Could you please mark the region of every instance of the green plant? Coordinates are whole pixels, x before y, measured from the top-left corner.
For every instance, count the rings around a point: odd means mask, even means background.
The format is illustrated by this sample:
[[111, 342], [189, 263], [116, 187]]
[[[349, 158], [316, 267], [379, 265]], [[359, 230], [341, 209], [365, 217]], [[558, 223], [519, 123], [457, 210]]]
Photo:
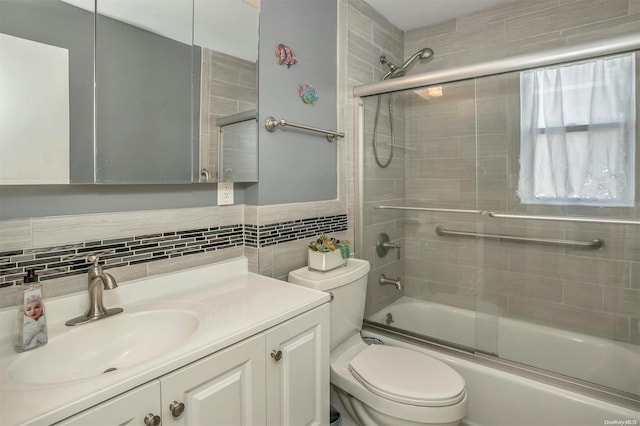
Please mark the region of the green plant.
[[312, 251], [316, 251], [324, 253], [331, 252], [340, 249], [343, 253], [345, 249], [349, 250], [350, 246], [350, 242], [347, 240], [339, 240], [329, 236], [322, 234], [318, 239], [311, 242], [309, 247]]

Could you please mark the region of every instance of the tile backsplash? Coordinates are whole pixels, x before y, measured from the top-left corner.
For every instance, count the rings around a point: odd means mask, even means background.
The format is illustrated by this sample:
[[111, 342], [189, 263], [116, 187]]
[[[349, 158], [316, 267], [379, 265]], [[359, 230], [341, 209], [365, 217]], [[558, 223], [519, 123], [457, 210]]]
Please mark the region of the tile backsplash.
[[86, 259], [90, 255], [98, 256], [102, 264], [107, 268], [127, 266], [211, 251], [240, 246], [244, 245], [243, 230], [243, 223], [233, 225], [150, 234], [103, 240], [82, 242], [50, 247], [22, 249], [0, 252], [0, 288], [22, 283], [27, 270], [35, 269], [40, 282], [85, 273], [90, 264]]
[[[86, 260], [89, 255], [98, 255], [101, 264], [122, 282], [223, 260], [244, 255], [250, 258], [250, 270], [258, 272], [258, 254], [251, 249], [282, 247], [291, 250], [285, 243], [300, 242], [300, 262], [306, 262], [306, 245], [310, 239], [324, 233], [345, 232], [348, 227], [343, 205], [338, 202], [300, 203], [279, 206], [279, 214], [274, 214], [272, 206], [256, 208], [242, 205], [218, 207], [192, 208], [159, 211], [127, 212], [0, 221], [0, 308], [13, 305], [17, 289], [29, 269], [36, 269], [39, 281], [43, 282], [48, 295], [60, 295], [83, 290], [86, 286], [85, 274], [90, 263]], [[254, 224], [260, 217], [260, 225]]]
[[327, 216], [292, 220], [259, 226], [248, 224], [245, 225], [245, 244], [250, 247], [260, 248], [297, 240], [308, 239], [321, 234], [328, 234], [347, 230], [347, 214]]

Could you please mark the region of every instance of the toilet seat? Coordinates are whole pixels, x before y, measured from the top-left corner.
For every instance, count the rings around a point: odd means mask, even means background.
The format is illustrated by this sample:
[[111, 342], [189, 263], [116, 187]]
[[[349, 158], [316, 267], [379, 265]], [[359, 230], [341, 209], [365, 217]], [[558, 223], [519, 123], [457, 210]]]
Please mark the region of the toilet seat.
[[[459, 402], [444, 406], [428, 406], [403, 403], [382, 396], [364, 385], [351, 371], [350, 362], [369, 347], [362, 339], [358, 331], [348, 339], [331, 352], [331, 366], [330, 377], [332, 386], [349, 395], [354, 399], [354, 405], [358, 401], [365, 406], [398, 419], [398, 420], [387, 424], [400, 424], [404, 421], [414, 422], [420, 424], [455, 424], [466, 415], [467, 397], [466, 390], [462, 390], [461, 398]], [[446, 364], [442, 363], [443, 367], [454, 375], [459, 374]], [[394, 370], [395, 361], [380, 368]], [[408, 349], [398, 348], [407, 351], [416, 352]], [[402, 396], [405, 392], [397, 392]], [[419, 354], [426, 357], [431, 358], [427, 355]]]
[[457, 404], [465, 398], [465, 382], [460, 375], [448, 366], [440, 361], [413, 350], [403, 348], [380, 345], [372, 345], [367, 347], [348, 362], [348, 369], [356, 380], [367, 389], [377, 395], [395, 402], [425, 407], [442, 407]]

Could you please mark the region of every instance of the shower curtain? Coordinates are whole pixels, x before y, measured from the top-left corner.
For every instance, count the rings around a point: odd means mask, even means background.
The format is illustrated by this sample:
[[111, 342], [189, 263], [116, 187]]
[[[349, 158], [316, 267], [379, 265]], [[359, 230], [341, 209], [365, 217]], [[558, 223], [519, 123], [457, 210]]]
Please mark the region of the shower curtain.
[[520, 170], [518, 193], [523, 204], [577, 204], [611, 206], [633, 206], [634, 200], [635, 80], [635, 54], [618, 56], [526, 71], [520, 74], [521, 127]]

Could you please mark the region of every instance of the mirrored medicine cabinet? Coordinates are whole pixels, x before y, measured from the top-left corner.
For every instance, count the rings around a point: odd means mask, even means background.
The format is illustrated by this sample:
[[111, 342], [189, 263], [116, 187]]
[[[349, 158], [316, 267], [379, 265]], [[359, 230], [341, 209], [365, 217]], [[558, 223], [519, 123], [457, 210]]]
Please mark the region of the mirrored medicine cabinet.
[[[114, 0], [3, 0], [0, 4], [0, 118], [0, 185], [86, 183], [109, 184], [166, 184], [226, 181], [253, 182], [257, 180], [257, 126], [255, 119], [257, 96], [258, 9], [243, 0], [164, 0], [125, 2]], [[231, 129], [234, 117], [245, 117], [241, 131]]]

